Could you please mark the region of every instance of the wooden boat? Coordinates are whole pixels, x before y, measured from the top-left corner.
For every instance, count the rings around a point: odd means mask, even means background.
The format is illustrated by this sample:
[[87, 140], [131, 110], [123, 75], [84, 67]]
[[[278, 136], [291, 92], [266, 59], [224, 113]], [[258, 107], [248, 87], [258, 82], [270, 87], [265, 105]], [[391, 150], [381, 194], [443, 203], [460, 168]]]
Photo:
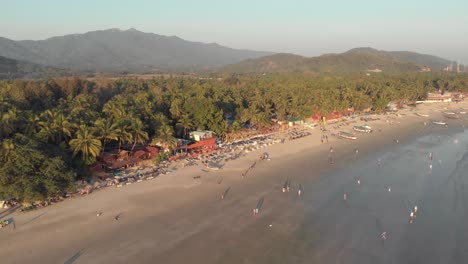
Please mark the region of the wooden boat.
[[358, 138], [353, 134], [348, 132], [342, 131], [340, 131], [337, 135], [342, 138], [353, 140], [355, 140]]
[[420, 113], [416, 113], [417, 116], [425, 117], [429, 117], [429, 115], [427, 114]]
[[447, 118], [454, 119], [458, 119], [461, 117], [459, 115], [455, 114], [446, 114], [445, 117]]
[[354, 125], [353, 130], [364, 133], [368, 133], [372, 132], [372, 130], [370, 126], [366, 125], [362, 126], [355, 126]]
[[433, 124], [440, 125], [446, 125], [446, 123], [442, 121], [432, 121]]

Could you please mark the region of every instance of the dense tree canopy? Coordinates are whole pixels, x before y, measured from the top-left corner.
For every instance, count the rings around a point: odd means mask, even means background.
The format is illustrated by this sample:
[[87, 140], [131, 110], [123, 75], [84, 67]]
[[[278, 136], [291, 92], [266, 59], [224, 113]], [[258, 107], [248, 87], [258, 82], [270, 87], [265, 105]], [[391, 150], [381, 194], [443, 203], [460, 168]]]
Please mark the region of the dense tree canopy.
[[[0, 197], [15, 197], [26, 200], [48, 197], [64, 191], [71, 186], [76, 177], [87, 176], [82, 164], [91, 164], [102, 151], [111, 148], [126, 148], [131, 150], [138, 144], [160, 143], [169, 149], [175, 146], [175, 138], [186, 138], [190, 129], [212, 130], [221, 136], [228, 132], [237, 133], [244, 123], [257, 126], [268, 126], [272, 117], [283, 119], [290, 117], [306, 117], [312, 114], [324, 114], [353, 107], [358, 111], [369, 108], [379, 111], [384, 109], [388, 102], [394, 100], [409, 102], [422, 99], [431, 91], [459, 91], [468, 92], [468, 74], [421, 73], [419, 74], [392, 76], [382, 74], [345, 76], [264, 75], [260, 76], [232, 76], [222, 79], [189, 78], [185, 77], [143, 79], [52, 79], [37, 81], [0, 81]], [[50, 148], [59, 150], [53, 153]]]

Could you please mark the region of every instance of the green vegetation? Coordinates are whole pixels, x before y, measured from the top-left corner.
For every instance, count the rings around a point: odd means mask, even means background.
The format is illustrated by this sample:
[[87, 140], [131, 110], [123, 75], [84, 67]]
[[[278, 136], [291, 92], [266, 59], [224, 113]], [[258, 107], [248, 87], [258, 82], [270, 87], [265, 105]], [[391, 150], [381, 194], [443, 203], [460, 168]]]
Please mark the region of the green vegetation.
[[356, 73], [379, 69], [386, 73], [397, 73], [418, 72], [427, 66], [434, 71], [440, 71], [446, 66], [450, 64], [450, 61], [434, 56], [409, 52], [393, 52], [381, 51], [370, 48], [356, 48], [340, 54], [328, 54], [316, 57], [309, 58], [291, 54], [276, 54], [255, 59], [246, 60], [236, 64], [225, 66], [220, 71], [235, 74], [268, 73], [309, 74], [332, 73]]
[[387, 103], [392, 100], [408, 102], [425, 98], [427, 92], [436, 90], [468, 92], [468, 75], [427, 74], [397, 75], [393, 76], [377, 74], [368, 77], [360, 75], [351, 76], [311, 76], [297, 75], [233, 76], [218, 80], [179, 78], [157, 78], [149, 80], [131, 79], [108, 80], [52, 79], [37, 81], [0, 81], [0, 198], [16, 198], [22, 201], [33, 201], [60, 195], [73, 189], [74, 181], [88, 176], [87, 165], [92, 164], [104, 148], [125, 148], [131, 151], [137, 144], [158, 143], [170, 150], [176, 145], [175, 137], [186, 138], [191, 129], [210, 130], [221, 136], [238, 133], [244, 123], [260, 127], [270, 125], [270, 118], [306, 117], [314, 113], [323, 114], [352, 107], [359, 111], [370, 107], [377, 111], [383, 110]]
[[72, 72], [65, 70], [61, 70], [50, 67], [40, 65], [24, 61], [20, 61], [0, 56], [0, 79], [29, 79], [44, 78], [48, 76], [62, 76], [66, 75], [70, 76]]

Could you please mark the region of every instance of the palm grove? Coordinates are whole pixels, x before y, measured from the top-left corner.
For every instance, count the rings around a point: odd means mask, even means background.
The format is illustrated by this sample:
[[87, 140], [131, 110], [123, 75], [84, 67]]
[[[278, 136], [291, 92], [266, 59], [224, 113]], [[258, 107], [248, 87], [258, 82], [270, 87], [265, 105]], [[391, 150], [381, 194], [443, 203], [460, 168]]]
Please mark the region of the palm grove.
[[155, 78], [150, 80], [130, 79], [111, 80], [107, 79], [86, 80], [82, 79], [51, 79], [36, 81], [7, 80], [0, 83], [0, 198], [15, 198], [21, 201], [31, 201], [42, 200], [73, 191], [75, 187], [75, 181], [89, 176], [88, 167], [104, 149], [134, 148], [139, 144], [150, 144], [158, 142], [168, 149], [174, 148], [177, 138], [187, 138], [189, 131], [194, 129], [211, 130], [226, 138], [229, 134], [238, 133], [244, 123], [261, 127], [269, 126], [272, 118], [305, 117], [315, 113], [327, 113], [352, 107], [359, 111], [370, 107], [377, 111], [382, 111], [390, 100], [398, 100], [408, 102], [424, 98], [428, 91], [440, 90], [447, 91], [468, 91], [468, 75], [415, 74], [396, 76], [375, 75], [370, 77], [356, 76], [314, 76], [292, 75], [242, 76], [213, 80], [190, 78]]

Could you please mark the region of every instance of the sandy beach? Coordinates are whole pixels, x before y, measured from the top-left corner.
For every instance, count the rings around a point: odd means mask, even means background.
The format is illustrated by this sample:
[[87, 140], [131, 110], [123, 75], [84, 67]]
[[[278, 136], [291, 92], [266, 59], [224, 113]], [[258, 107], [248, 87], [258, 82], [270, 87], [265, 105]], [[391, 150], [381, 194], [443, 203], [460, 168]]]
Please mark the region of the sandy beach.
[[[449, 107], [456, 109], [468, 106], [468, 102], [419, 105], [414, 109], [405, 109], [390, 115], [375, 115], [381, 120], [369, 122], [360, 121], [335, 129], [333, 124], [328, 125], [328, 142], [321, 143], [322, 132], [318, 128], [310, 130], [311, 135], [251, 152], [236, 160], [228, 162], [221, 170], [207, 170], [201, 165], [177, 169], [170, 174], [120, 188], [107, 188], [84, 197], [69, 199], [54, 205], [27, 213], [0, 211], [0, 219], [13, 218], [17, 228], [8, 227], [0, 231], [0, 258], [3, 263], [211, 263], [300, 263], [307, 262], [302, 252], [309, 251], [308, 246], [315, 246], [320, 249], [308, 257], [324, 263], [375, 263], [375, 256], [369, 256], [365, 262], [361, 256], [358, 262], [351, 257], [341, 262], [330, 262], [328, 255], [352, 254], [348, 252], [358, 243], [375, 244], [371, 241], [341, 240], [339, 234], [349, 227], [340, 217], [339, 210], [330, 210], [330, 205], [341, 207], [341, 192], [349, 190], [348, 183], [351, 179], [341, 179], [336, 176], [328, 179], [326, 175], [350, 167], [353, 163], [375, 161], [381, 150], [404, 144], [432, 132], [444, 133], [448, 128], [430, 124], [430, 120], [441, 119], [443, 110]], [[369, 124], [374, 130], [373, 134], [357, 133], [358, 140], [338, 139], [330, 134], [343, 130], [352, 132], [353, 125]], [[315, 241], [297, 234], [308, 221], [307, 215], [322, 215], [313, 219], [317, 223], [309, 223], [317, 236]], [[291, 181], [290, 193], [282, 193], [283, 184], [289, 177]], [[355, 236], [359, 238], [358, 233], [367, 233], [365, 225], [354, 228]], [[348, 212], [355, 222], [361, 221], [357, 210]], [[382, 208], [372, 208], [370, 203], [359, 210], [375, 210], [385, 214]], [[259, 156], [264, 152], [269, 153], [270, 161], [259, 161]], [[242, 179], [242, 174], [254, 161], [257, 165]], [[454, 124], [461, 127], [462, 121], [446, 119], [449, 127]], [[329, 164], [329, 150], [332, 146], [334, 164]], [[260, 203], [259, 214], [255, 216], [251, 211]], [[369, 196], [375, 202], [389, 203], [385, 198], [375, 199]], [[429, 117], [415, 116], [416, 112], [428, 113]], [[385, 263], [396, 263], [394, 258], [386, 257]], [[338, 245], [346, 250], [340, 252], [332, 250]], [[296, 195], [301, 184], [303, 196]], [[375, 226], [375, 217], [368, 224]], [[354, 155], [355, 148], [359, 149], [358, 156]], [[395, 184], [405, 185], [403, 179]], [[336, 224], [330, 223], [329, 219], [336, 219]], [[118, 214], [120, 220], [113, 220]], [[391, 249], [384, 254], [392, 254]]]

